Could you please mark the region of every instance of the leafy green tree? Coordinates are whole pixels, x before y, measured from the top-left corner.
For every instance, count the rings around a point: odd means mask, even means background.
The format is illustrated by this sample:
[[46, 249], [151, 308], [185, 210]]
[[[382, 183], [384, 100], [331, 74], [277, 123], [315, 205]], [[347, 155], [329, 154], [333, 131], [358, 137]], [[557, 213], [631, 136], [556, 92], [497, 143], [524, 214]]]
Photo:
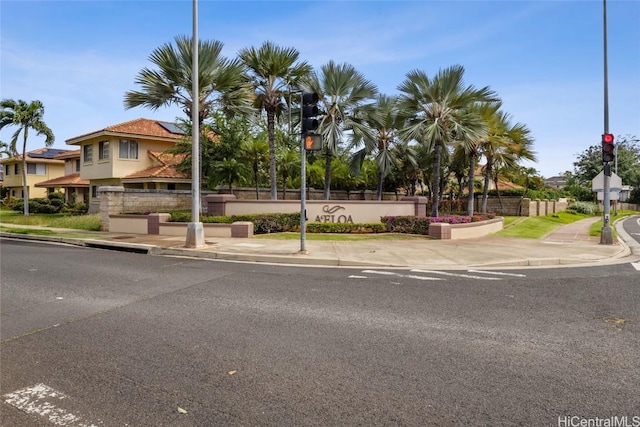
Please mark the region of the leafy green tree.
[[338, 64], [333, 61], [329, 62], [322, 66], [319, 75], [314, 74], [310, 83], [310, 89], [319, 95], [319, 104], [324, 113], [319, 129], [323, 136], [325, 144], [325, 160], [324, 199], [330, 200], [331, 176], [331, 165], [333, 158], [344, 139], [344, 135], [347, 131], [356, 138], [363, 138], [369, 133], [369, 129], [361, 115], [357, 111], [366, 103], [374, 98], [377, 93], [377, 87], [367, 79], [351, 65], [346, 63]]
[[286, 108], [285, 96], [290, 93], [292, 87], [298, 86], [303, 80], [307, 79], [312, 71], [311, 66], [304, 61], [299, 62], [299, 52], [294, 48], [286, 48], [278, 46], [268, 40], [258, 49], [252, 47], [243, 49], [237, 54], [249, 71], [255, 90], [255, 98], [254, 105], [260, 111], [266, 112], [268, 135], [270, 166], [269, 170], [270, 178], [270, 193], [272, 201], [277, 199], [276, 146], [276, 121]]
[[400, 92], [400, 108], [407, 111], [411, 118], [402, 133], [405, 139], [418, 141], [431, 147], [433, 151], [433, 175], [431, 216], [437, 216], [440, 198], [440, 184], [441, 160], [444, 153], [454, 141], [479, 139], [486, 132], [486, 125], [471, 108], [476, 103], [494, 101], [495, 95], [487, 86], [480, 89], [464, 83], [464, 67], [457, 65], [439, 71], [432, 80], [421, 70], [410, 71], [398, 88]]
[[17, 146], [20, 133], [23, 133], [22, 156], [22, 165], [21, 169], [23, 186], [23, 198], [25, 201], [23, 210], [24, 216], [29, 216], [29, 196], [26, 176], [27, 172], [26, 149], [29, 130], [34, 130], [38, 136], [45, 136], [45, 145], [48, 147], [54, 143], [55, 138], [52, 131], [43, 120], [44, 110], [44, 106], [40, 101], [36, 100], [29, 103], [23, 100], [3, 99], [0, 103], [0, 130], [7, 126], [16, 126], [17, 128], [11, 138], [9, 150], [12, 153], [17, 153]]
[[238, 184], [246, 182], [246, 177], [249, 172], [248, 168], [244, 164], [233, 158], [231, 159], [224, 159], [220, 161], [213, 161], [211, 167], [212, 173], [208, 180], [209, 187], [214, 188], [220, 184], [228, 184], [229, 194], [232, 194], [232, 190], [233, 184]]

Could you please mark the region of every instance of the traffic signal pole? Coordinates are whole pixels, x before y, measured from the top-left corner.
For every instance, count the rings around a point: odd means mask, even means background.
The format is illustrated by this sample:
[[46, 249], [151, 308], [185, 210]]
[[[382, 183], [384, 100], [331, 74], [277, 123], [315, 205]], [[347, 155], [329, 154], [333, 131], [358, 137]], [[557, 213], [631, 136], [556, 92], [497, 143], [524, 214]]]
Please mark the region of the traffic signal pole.
[[[610, 223], [610, 191], [611, 169], [611, 163], [607, 159], [603, 159], [604, 175], [603, 202], [603, 226], [601, 232], [601, 239], [600, 244], [613, 244], [613, 235]], [[603, 144], [606, 135], [609, 135], [609, 116], [608, 93], [608, 66], [607, 43], [607, 25], [606, 0], [603, 0], [603, 19], [604, 71], [604, 121]]]

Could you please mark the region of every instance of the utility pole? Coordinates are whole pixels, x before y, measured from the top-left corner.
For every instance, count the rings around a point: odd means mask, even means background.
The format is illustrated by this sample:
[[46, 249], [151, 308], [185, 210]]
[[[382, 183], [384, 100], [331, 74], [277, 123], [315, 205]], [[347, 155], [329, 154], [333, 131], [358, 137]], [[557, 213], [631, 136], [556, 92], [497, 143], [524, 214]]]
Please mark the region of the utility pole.
[[[604, 173], [603, 206], [603, 226], [601, 232], [601, 239], [600, 244], [613, 244], [613, 235], [610, 223], [610, 191], [611, 169], [611, 165], [609, 161], [603, 161]], [[607, 44], [607, 25], [606, 0], [603, 0], [603, 24], [604, 80], [604, 128], [603, 137], [609, 134], [609, 116], [608, 93], [608, 67]]]
[[192, 210], [191, 221], [187, 227], [187, 233], [185, 247], [190, 248], [197, 248], [205, 245], [203, 224], [200, 221], [200, 208], [201, 204], [200, 187], [200, 145], [199, 110], [198, 49], [199, 45], [198, 34], [198, 5], [197, 0], [193, 0], [192, 63], [192, 151], [191, 155], [192, 159]]

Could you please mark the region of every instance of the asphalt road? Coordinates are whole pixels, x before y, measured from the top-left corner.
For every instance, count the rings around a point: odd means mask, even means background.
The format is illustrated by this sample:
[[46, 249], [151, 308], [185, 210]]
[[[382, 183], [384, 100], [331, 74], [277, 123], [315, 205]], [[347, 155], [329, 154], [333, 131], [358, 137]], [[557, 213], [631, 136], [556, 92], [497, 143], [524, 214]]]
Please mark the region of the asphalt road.
[[557, 426], [562, 421], [626, 416], [628, 423], [640, 422], [640, 272], [631, 264], [575, 268], [439, 272], [428, 271], [297, 268], [158, 257], [4, 239], [0, 243], [1, 323], [1, 426], [250, 426], [493, 425]]

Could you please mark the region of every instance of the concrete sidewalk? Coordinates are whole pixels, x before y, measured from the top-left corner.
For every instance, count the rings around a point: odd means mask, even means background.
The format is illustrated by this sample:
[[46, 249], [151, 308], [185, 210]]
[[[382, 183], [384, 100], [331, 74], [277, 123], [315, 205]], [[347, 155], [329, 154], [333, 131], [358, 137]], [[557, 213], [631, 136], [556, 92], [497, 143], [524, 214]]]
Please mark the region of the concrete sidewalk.
[[589, 265], [599, 263], [615, 263], [626, 257], [633, 261], [640, 257], [640, 249], [636, 248], [637, 243], [621, 229], [617, 230], [620, 237], [613, 245], [599, 245], [599, 238], [590, 237], [588, 232], [590, 225], [599, 218], [592, 218], [560, 227], [542, 239], [527, 239], [490, 236], [463, 240], [434, 240], [417, 236], [357, 241], [329, 241], [305, 240], [306, 253], [301, 252], [302, 245], [300, 240], [282, 240], [259, 236], [245, 239], [235, 238], [207, 238], [205, 247], [194, 249], [184, 248], [185, 237], [93, 232], [81, 234], [74, 230], [54, 230], [60, 232], [80, 234], [73, 237], [18, 235], [11, 233], [0, 233], [7, 237], [54, 241], [87, 246], [142, 252], [154, 255], [177, 256], [237, 261], [324, 266], [357, 267], [384, 267], [438, 269], [454, 269], [564, 265]]

